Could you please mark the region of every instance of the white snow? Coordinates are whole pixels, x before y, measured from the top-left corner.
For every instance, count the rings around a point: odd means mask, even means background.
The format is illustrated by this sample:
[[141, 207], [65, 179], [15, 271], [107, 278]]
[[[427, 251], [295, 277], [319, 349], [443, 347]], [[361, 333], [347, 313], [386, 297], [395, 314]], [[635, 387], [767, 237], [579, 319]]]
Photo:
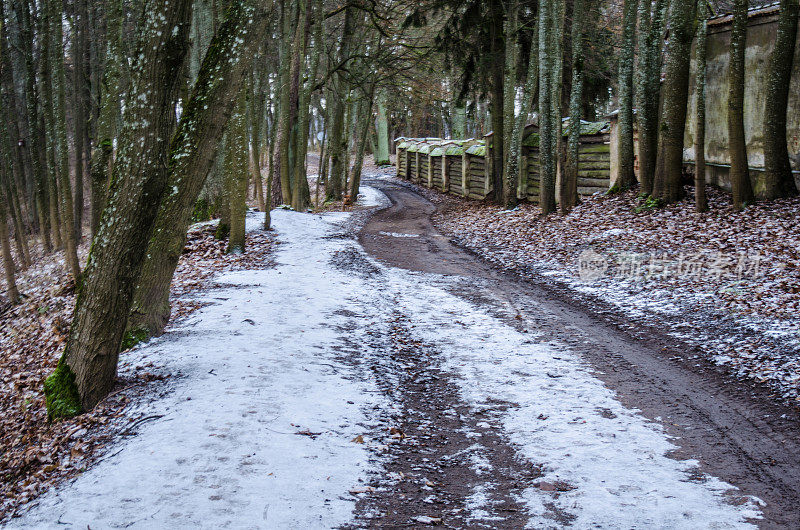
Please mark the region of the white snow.
[[[131, 412], [164, 416], [137, 427], [139, 433], [74, 482], [44, 496], [37, 507], [10, 526], [64, 528], [63, 522], [78, 528], [135, 527], [331, 528], [349, 522], [355, 504], [351, 490], [362, 491], [369, 472], [381, 472], [368, 459], [374, 449], [369, 434], [377, 428], [371, 411], [392, 409], [368, 370], [340, 360], [342, 344], [351, 344], [352, 355], [368, 347], [364, 331], [384, 329], [398, 311], [410, 319], [412, 336], [443, 356], [445, 368], [457, 376], [462, 399], [475, 408], [487, 411], [526, 460], [545, 469], [544, 481], [563, 481], [574, 489], [556, 493], [529, 487], [521, 495], [530, 512], [530, 527], [553, 527], [553, 507], [571, 519], [574, 528], [690, 527], [695, 528], [738, 528], [759, 515], [756, 499], [733, 505], [730, 485], [699, 472], [695, 461], [677, 461], [665, 455], [675, 447], [659, 425], [622, 406], [575, 352], [565, 345], [544, 342], [533, 333], [521, 333], [488, 312], [451, 293], [461, 279], [388, 268], [367, 257], [354, 240], [326, 237], [351, 218], [349, 213], [314, 215], [276, 209], [271, 216], [280, 240], [274, 269], [228, 273], [215, 279], [226, 287], [199, 294], [212, 303], [162, 337], [127, 353], [130, 366], [152, 363], [175, 375], [170, 395]], [[467, 500], [474, 521], [487, 520], [491, 506], [491, 465], [476, 451], [471, 461], [488, 481]], [[332, 266], [331, 258], [342, 250], [354, 253], [381, 272], [366, 276]], [[362, 204], [387, 204], [381, 193], [364, 187]], [[491, 404], [498, 400], [517, 404], [501, 412]], [[360, 434], [368, 443], [352, 442]], [[295, 434], [307, 430], [317, 437]], [[385, 352], [369, 351], [378, 359]]]

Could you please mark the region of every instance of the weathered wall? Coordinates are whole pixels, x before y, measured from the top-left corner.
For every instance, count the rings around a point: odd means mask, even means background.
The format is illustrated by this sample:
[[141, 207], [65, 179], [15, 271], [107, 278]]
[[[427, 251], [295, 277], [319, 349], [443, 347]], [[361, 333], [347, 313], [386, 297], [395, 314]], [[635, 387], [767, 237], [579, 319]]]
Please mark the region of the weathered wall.
[[[757, 194], [761, 189], [760, 172], [764, 165], [763, 142], [763, 120], [766, 104], [767, 75], [769, 59], [773, 49], [778, 20], [777, 13], [750, 18], [748, 25], [747, 38], [744, 118], [749, 164], [754, 170], [752, 175]], [[727, 167], [730, 163], [728, 154], [727, 105], [730, 33], [730, 24], [709, 25], [706, 100], [706, 134], [705, 149], [707, 162], [713, 165], [708, 168], [707, 181], [728, 188]], [[794, 170], [800, 169], [800, 42], [796, 47], [787, 117], [788, 145]], [[694, 83], [696, 63], [693, 58], [685, 140], [684, 161], [694, 164], [694, 156], [696, 93]], [[695, 58], [694, 46], [691, 55]]]

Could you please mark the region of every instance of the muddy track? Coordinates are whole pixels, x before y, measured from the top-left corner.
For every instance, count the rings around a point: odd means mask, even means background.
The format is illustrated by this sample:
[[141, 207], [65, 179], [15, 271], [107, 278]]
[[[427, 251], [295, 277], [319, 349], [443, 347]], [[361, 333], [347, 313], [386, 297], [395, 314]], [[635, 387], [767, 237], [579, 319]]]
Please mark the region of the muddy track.
[[[738, 487], [743, 494], [756, 496], [764, 501], [762, 528], [800, 528], [800, 420], [796, 409], [777, 404], [768, 389], [731, 378], [719, 368], [694, 356], [687, 346], [652, 329], [643, 328], [602, 305], [588, 304], [568, 291], [534, 278], [523, 279], [501, 272], [464, 250], [457, 247], [435, 229], [430, 217], [437, 208], [404, 183], [376, 179], [367, 183], [386, 193], [393, 205], [374, 214], [359, 234], [360, 243], [369, 254], [388, 265], [428, 273], [484, 278], [490, 282], [462, 282], [457, 294], [519, 328], [533, 330], [569, 345], [595, 367], [597, 375], [627, 407], [640, 409], [645, 417], [661, 423], [679, 447], [674, 457], [697, 459], [704, 471]], [[431, 414], [438, 407], [450, 408], [454, 404], [422, 399], [411, 386], [402, 406], [410, 413]], [[387, 513], [405, 501], [396, 495], [378, 495], [369, 508]], [[450, 394], [450, 382], [445, 378], [431, 382], [421, 396], [431, 392], [430, 384], [442, 381], [439, 390]], [[514, 516], [492, 526], [497, 527], [517, 527], [520, 521]], [[509, 456], [501, 452], [487, 457], [509, 460]], [[510, 473], [507, 479], [512, 484], [520, 476]], [[399, 462], [405, 456], [397, 453], [392, 462]], [[456, 498], [461, 494], [453, 489], [451, 497]]]

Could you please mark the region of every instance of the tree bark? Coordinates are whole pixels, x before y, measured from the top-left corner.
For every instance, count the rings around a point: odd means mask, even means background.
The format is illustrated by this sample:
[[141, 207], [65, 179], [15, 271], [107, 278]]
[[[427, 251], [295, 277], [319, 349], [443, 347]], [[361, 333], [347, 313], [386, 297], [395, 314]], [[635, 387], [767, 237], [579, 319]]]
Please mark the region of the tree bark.
[[215, 159], [214, 153], [237, 101], [236, 95], [243, 86], [251, 59], [266, 31], [271, 3], [259, 0], [236, 3], [214, 38], [203, 62], [198, 79], [187, 105], [172, 143], [169, 181], [167, 186], [170, 191], [162, 201], [147, 248], [147, 258], [138, 281], [128, 322], [128, 332], [141, 338], [161, 334], [170, 316], [169, 286], [183, 248], [192, 210]]
[[669, 14], [670, 37], [667, 54], [665, 79], [662, 87], [663, 107], [660, 121], [656, 171], [654, 181], [653, 197], [668, 204], [679, 200], [683, 197], [682, 177], [684, 136], [687, 108], [691, 43], [694, 35], [695, 5], [694, 0], [671, 0]]
[[733, 19], [731, 29], [730, 53], [728, 85], [728, 105], [727, 120], [729, 141], [730, 175], [734, 207], [741, 210], [746, 204], [754, 203], [754, 195], [749, 175], [747, 150], [744, 126], [744, 85], [748, 0], [735, 0], [733, 8]]
[[[342, 194], [346, 170], [343, 160], [348, 147], [344, 133], [346, 96], [349, 91], [346, 77], [337, 71], [334, 89], [330, 90], [333, 96], [332, 121], [329, 152], [331, 157], [330, 166], [331, 170], [326, 191], [326, 200], [338, 200]], [[345, 9], [343, 30], [339, 47], [339, 62], [342, 63], [349, 59], [350, 45], [352, 36], [353, 12], [354, 8], [349, 6]]]
[[118, 356], [133, 296], [133, 291], [144, 261], [147, 245], [167, 182], [168, 172], [169, 137], [174, 121], [174, 103], [187, 49], [191, 6], [191, 0], [172, 0], [168, 2], [153, 1], [147, 8], [139, 39], [131, 85], [123, 118], [119, 155], [114, 166], [109, 204], [105, 211], [87, 263], [86, 277], [77, 301], [71, 330], [64, 353], [56, 370], [44, 383], [49, 417], [71, 416], [92, 408], [113, 388], [117, 368]]
[[69, 152], [66, 125], [66, 76], [64, 63], [63, 42], [63, 22], [62, 3], [57, 0], [48, 0], [50, 16], [52, 42], [50, 47], [53, 69], [54, 119], [59, 167], [58, 171], [61, 200], [61, 209], [62, 234], [65, 251], [65, 262], [76, 286], [80, 284], [81, 272], [77, 254], [77, 240], [75, 231], [73, 198], [69, 170]]
[[583, 84], [584, 80], [583, 67], [584, 57], [583, 50], [584, 28], [584, 11], [583, 0], [573, 0], [573, 17], [571, 29], [572, 67], [572, 77], [569, 112], [570, 116], [566, 162], [562, 172], [560, 199], [560, 207], [562, 214], [567, 214], [578, 202], [577, 184], [579, 167], [579, 156], [581, 121], [581, 105], [583, 94]]
[[226, 177], [230, 182], [229, 192], [230, 232], [228, 242], [227, 253], [239, 254], [244, 252], [246, 235], [246, 217], [247, 207], [246, 203], [248, 178], [248, 147], [246, 125], [246, 110], [245, 91], [241, 89], [238, 100], [228, 123], [228, 138], [226, 168]]
[[[0, 192], [0, 250], [2, 255], [7, 289], [6, 293], [10, 303], [15, 304], [19, 303], [20, 299], [20, 295], [15, 280], [15, 266], [12, 255], [7, 222], [7, 209], [5, 199]], [[0, 178], [7, 178], [5, 165], [0, 170], [2, 174]]]
[[640, 191], [648, 195], [652, 195], [656, 163], [656, 155], [658, 147], [658, 132], [661, 77], [661, 65], [664, 19], [668, 0], [655, 0], [654, 4], [646, 0], [640, 0], [639, 9], [640, 26], [638, 43], [640, 65], [637, 90], [638, 103], [637, 108], [639, 171]]
[[636, 179], [634, 163], [633, 98], [633, 81], [636, 21], [639, 0], [625, 0], [624, 5], [622, 47], [620, 59], [618, 83], [620, 105], [618, 121], [618, 139], [617, 162], [619, 174], [616, 184], [620, 190], [628, 190], [636, 185]]
[[695, 90], [697, 99], [696, 106], [695, 171], [695, 208], [697, 212], [705, 212], [708, 208], [705, 177], [706, 169], [705, 157], [706, 99], [705, 91], [706, 87], [707, 53], [707, 7], [701, 6], [702, 21], [699, 25], [696, 41], [696, 71]]
[[540, 181], [540, 207], [543, 215], [548, 215], [556, 210], [555, 193], [555, 185], [556, 175], [555, 158], [556, 154], [553, 147], [554, 133], [554, 125], [552, 121], [552, 77], [554, 69], [553, 44], [554, 40], [552, 36], [553, 20], [552, 6], [549, 0], [539, 0], [539, 128], [540, 138], [539, 145]]
[[798, 16], [800, 11], [797, 0], [782, 0], [780, 17], [774, 49], [770, 58], [767, 81], [766, 109], [764, 119], [765, 195], [767, 199], [796, 195], [798, 191], [792, 172], [787, 145], [787, 133], [786, 129], [788, 100], [797, 33]]
[[503, 9], [501, 0], [490, 0], [489, 4], [490, 12], [490, 53], [491, 57], [490, 102], [493, 135], [491, 139], [491, 175], [494, 199], [497, 204], [502, 204], [504, 196], [503, 188], [504, 184], [504, 142], [505, 136], [504, 113], [504, 75], [505, 55], [506, 51], [503, 36]]

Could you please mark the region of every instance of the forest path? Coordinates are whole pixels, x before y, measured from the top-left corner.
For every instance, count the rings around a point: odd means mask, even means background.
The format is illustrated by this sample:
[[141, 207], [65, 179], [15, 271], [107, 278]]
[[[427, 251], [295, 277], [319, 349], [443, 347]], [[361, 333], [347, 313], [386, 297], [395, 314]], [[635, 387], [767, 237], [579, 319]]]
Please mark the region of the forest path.
[[[592, 373], [612, 389], [616, 400], [662, 426], [678, 446], [669, 451], [673, 458], [698, 460], [701, 470], [739, 488], [741, 493], [764, 500], [762, 527], [791, 528], [800, 524], [800, 450], [797, 410], [777, 405], [764, 391], [730, 379], [711, 365], [682, 360], [681, 345], [670, 339], [632, 328], [629, 322], [621, 322], [628, 332], [619, 331], [619, 322], [612, 324], [576, 302], [566, 293], [541, 283], [526, 282], [496, 271], [481, 260], [455, 246], [432, 225], [431, 218], [437, 207], [414, 191], [414, 187], [403, 181], [381, 178], [369, 182], [390, 197], [392, 205], [371, 218], [360, 234], [360, 242], [367, 252], [385, 264], [410, 270], [461, 277], [457, 288], [450, 291], [518, 330], [536, 332], [536, 341], [547, 341], [567, 348], [592, 367]], [[631, 330], [639, 332], [633, 340]]]
[[[630, 364], [626, 353], [646, 350], [568, 306], [560, 314], [543, 295], [495, 272], [448, 243], [430, 224], [431, 204], [394, 181], [372, 178], [362, 189], [361, 210], [320, 215], [275, 210], [272, 217], [277, 237], [274, 268], [223, 272], [214, 284], [191, 296], [206, 305], [161, 336], [124, 354], [124, 365], [168, 376], [165, 391], [126, 410], [133, 426], [96, 464], [74, 480], [44, 494], [27, 513], [7, 526], [22, 528], [271, 528], [418, 527], [439, 523], [452, 528], [586, 527], [739, 528], [760, 515], [759, 504], [730, 485], [758, 494], [752, 484], [766, 484], [765, 465], [729, 449], [730, 439], [719, 435], [726, 410], [711, 412], [694, 398], [709, 381], [668, 379]], [[672, 422], [686, 426], [681, 443], [689, 456], [712, 462], [703, 466], [666, 455], [677, 449], [665, 428]], [[781, 509], [790, 518], [797, 506], [767, 491], [766, 515], [774, 524]], [[712, 445], [710, 455], [730, 453], [732, 474], [700, 450]], [[592, 369], [592, 351], [609, 357], [606, 376]], [[755, 431], [732, 425], [735, 436], [753, 435], [753, 445], [771, 442]], [[622, 381], [615, 388], [630, 386], [630, 392], [612, 392], [600, 378]], [[740, 405], [711, 395], [708, 399], [718, 407]], [[791, 476], [780, 453], [774, 468]], [[625, 406], [636, 398], [646, 414]], [[755, 477], [750, 484], [739, 476], [747, 471]], [[650, 421], [663, 410], [664, 423]]]

